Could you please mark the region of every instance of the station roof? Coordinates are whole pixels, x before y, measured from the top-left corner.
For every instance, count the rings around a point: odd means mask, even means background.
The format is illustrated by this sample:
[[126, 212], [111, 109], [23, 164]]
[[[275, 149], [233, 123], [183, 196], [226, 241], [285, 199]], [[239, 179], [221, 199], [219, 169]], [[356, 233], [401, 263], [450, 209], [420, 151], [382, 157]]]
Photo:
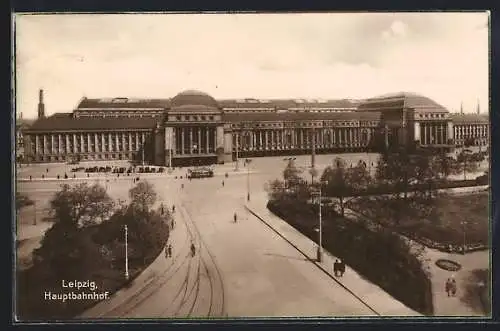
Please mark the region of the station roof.
[[455, 124], [466, 124], [471, 123], [469, 124], [475, 123], [488, 124], [489, 122], [489, 116], [486, 114], [473, 114], [469, 113], [464, 114], [458, 113], [454, 113], [450, 114], [452, 121]]
[[274, 108], [278, 109], [301, 108], [307, 109], [308, 108], [332, 108], [343, 109], [356, 108], [356, 104], [346, 99], [333, 100], [315, 99], [256, 99], [249, 98], [245, 99], [223, 99], [218, 101], [222, 108]]
[[407, 92], [399, 92], [395, 93], [387, 94], [367, 99], [361, 102], [358, 107], [358, 110], [363, 111], [382, 111], [385, 109], [414, 109], [419, 112], [436, 113], [449, 112], [446, 108], [429, 98], [415, 93]]
[[57, 113], [53, 115], [45, 118], [38, 119], [29, 129], [28, 132], [41, 131], [53, 131], [76, 130], [106, 130], [129, 129], [151, 129], [155, 127], [159, 119], [151, 117], [144, 117], [140, 118], [136, 117], [98, 117], [88, 117], [84, 116], [80, 117], [74, 117], [72, 113]]
[[83, 98], [78, 104], [77, 109], [94, 109], [98, 110], [109, 109], [164, 109], [177, 108], [185, 106], [203, 106], [213, 108], [230, 108], [239, 109], [252, 108], [256, 109], [263, 108], [281, 109], [300, 108], [321, 108], [344, 109], [356, 109], [358, 102], [347, 99], [329, 100], [323, 99], [258, 99], [254, 98], [236, 99], [223, 99], [217, 100], [208, 94], [197, 90], [187, 90], [177, 94], [174, 98], [156, 99], [142, 99], [121, 97], [113, 98], [93, 98], [95, 99]]
[[223, 120], [227, 122], [248, 122], [271, 121], [294, 121], [317, 120], [329, 120], [346, 121], [350, 120], [373, 121], [380, 120], [380, 112], [277, 112], [255, 113], [223, 113]]
[[110, 108], [131, 108], [129, 109], [138, 108], [170, 108], [170, 99], [146, 99], [124, 98], [107, 98], [95, 99], [83, 98], [78, 105], [76, 109], [87, 108], [103, 109]]

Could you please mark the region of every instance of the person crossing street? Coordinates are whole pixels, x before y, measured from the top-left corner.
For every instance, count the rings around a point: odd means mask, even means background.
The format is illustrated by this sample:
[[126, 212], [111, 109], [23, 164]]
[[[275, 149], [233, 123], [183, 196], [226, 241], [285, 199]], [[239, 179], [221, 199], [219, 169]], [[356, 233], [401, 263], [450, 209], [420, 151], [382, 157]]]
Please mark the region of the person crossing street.
[[192, 244], [191, 242], [191, 253], [192, 257], [194, 257], [196, 253], [196, 249], [193, 242]]

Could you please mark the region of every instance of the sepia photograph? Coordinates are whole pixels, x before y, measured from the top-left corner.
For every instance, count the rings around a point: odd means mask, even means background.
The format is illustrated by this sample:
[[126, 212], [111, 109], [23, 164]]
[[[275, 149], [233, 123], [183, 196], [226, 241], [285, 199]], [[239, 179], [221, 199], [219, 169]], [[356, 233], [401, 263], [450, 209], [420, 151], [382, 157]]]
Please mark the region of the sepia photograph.
[[12, 221], [14, 321], [20, 322], [272, 318], [473, 318], [491, 317], [490, 115], [489, 84], [489, 11], [480, 12], [224, 13], [13, 13], [13, 66], [12, 153], [15, 157], [15, 216]]

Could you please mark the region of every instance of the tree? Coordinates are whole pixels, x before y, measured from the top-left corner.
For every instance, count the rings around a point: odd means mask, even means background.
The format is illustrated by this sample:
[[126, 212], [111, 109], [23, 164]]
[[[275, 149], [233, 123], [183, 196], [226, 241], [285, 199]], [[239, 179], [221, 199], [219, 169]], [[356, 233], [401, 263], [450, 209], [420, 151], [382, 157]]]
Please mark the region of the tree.
[[136, 186], [129, 190], [129, 196], [131, 199], [131, 205], [145, 212], [149, 211], [149, 210], [155, 203], [157, 198], [157, 194], [154, 190], [153, 186], [149, 182], [145, 181], [140, 181]]
[[[415, 149], [412, 154], [403, 149], [401, 149], [392, 153], [383, 155], [378, 165], [376, 177], [379, 187], [384, 187], [392, 193], [388, 196], [381, 196], [377, 198], [381, 201], [386, 211], [394, 220], [399, 225], [401, 218], [410, 217], [423, 217], [432, 211], [434, 200], [437, 190], [437, 185], [435, 185], [440, 178], [438, 172], [439, 166], [437, 160], [430, 151], [419, 149]], [[412, 192], [412, 198], [408, 199], [410, 189]]]
[[277, 179], [276, 180], [270, 181], [268, 185], [268, 195], [270, 200], [274, 200], [278, 201], [281, 200], [286, 197], [286, 188], [283, 182]]
[[376, 174], [376, 178], [381, 186], [388, 186], [392, 193], [393, 197], [398, 200], [401, 199], [401, 193], [403, 193], [403, 199], [406, 200], [410, 184], [415, 181], [416, 173], [416, 169], [414, 163], [414, 159], [410, 156], [406, 150], [402, 149], [400, 150], [383, 154], [377, 166]]
[[332, 166], [328, 166], [324, 171], [321, 176], [322, 194], [329, 197], [334, 197], [338, 199], [342, 216], [344, 216], [344, 199], [352, 192], [352, 188], [349, 182], [349, 176], [346, 170], [345, 166], [345, 162], [340, 158], [336, 158]]
[[348, 177], [347, 179], [351, 188], [356, 192], [359, 192], [367, 189], [371, 183], [371, 177], [367, 169], [365, 162], [364, 163], [361, 159], [356, 166], [348, 170]]
[[97, 184], [90, 186], [86, 183], [81, 183], [71, 187], [67, 184], [61, 185], [61, 190], [56, 193], [50, 202], [51, 209], [54, 216], [55, 222], [68, 223], [76, 227], [89, 225], [98, 223], [108, 217], [113, 210], [114, 204], [112, 200], [108, 195], [103, 187]]
[[77, 274], [79, 269], [85, 267], [84, 261], [90, 261], [95, 260], [95, 256], [99, 254], [97, 246], [87, 240], [83, 234], [84, 230], [107, 219], [113, 209], [113, 202], [102, 187], [98, 185], [88, 186], [85, 182], [74, 186], [62, 185], [60, 191], [56, 193], [50, 202], [55, 223], [46, 232], [41, 242], [41, 246], [34, 251], [34, 260], [36, 265], [45, 267], [60, 277]]
[[21, 194], [18, 192], [16, 192], [16, 210], [18, 211], [24, 207], [27, 206], [33, 205], [34, 203], [34, 201], [33, 201], [26, 196]]
[[442, 152], [438, 154], [436, 158], [438, 170], [441, 175], [442, 175], [443, 179], [447, 179], [449, 175], [453, 173], [454, 169], [454, 160], [453, 158], [448, 156], [445, 152]]
[[283, 172], [283, 176], [285, 183], [286, 187], [293, 187], [300, 183], [302, 180], [301, 173], [302, 175], [302, 170], [296, 167], [296, 165], [293, 159], [288, 159], [288, 163]]

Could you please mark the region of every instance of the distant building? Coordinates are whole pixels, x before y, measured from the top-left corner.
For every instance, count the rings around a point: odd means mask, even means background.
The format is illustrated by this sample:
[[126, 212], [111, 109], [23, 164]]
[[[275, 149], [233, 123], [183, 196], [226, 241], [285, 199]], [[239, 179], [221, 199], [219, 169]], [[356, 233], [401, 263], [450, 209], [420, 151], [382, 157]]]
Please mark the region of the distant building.
[[24, 148], [25, 142], [24, 131], [28, 130], [32, 123], [33, 125], [34, 120], [23, 119], [22, 115], [16, 120], [15, 127], [15, 154], [17, 162], [25, 162], [25, 152]]
[[457, 147], [463, 147], [467, 145], [468, 147], [487, 148], [489, 145], [489, 128], [490, 126], [488, 114], [483, 114], [479, 113], [472, 114], [454, 113], [450, 115], [453, 123], [454, 135], [454, 142]]
[[[81, 160], [131, 160], [159, 165], [193, 165], [231, 162], [236, 156], [236, 151], [240, 157], [309, 154], [314, 143], [317, 153], [379, 150], [396, 145], [417, 144], [426, 148], [453, 149], [456, 144], [454, 137], [454, 118], [446, 109], [429, 98], [411, 93], [400, 93], [364, 100], [254, 99], [216, 100], [204, 92], [189, 90], [180, 93], [170, 99], [132, 99], [128, 98], [96, 99], [83, 98], [72, 112], [60, 113], [45, 117], [42, 92], [40, 93], [39, 118], [25, 133], [25, 155], [30, 162], [59, 162], [76, 159]], [[484, 123], [469, 122], [471, 126], [485, 128]]]

